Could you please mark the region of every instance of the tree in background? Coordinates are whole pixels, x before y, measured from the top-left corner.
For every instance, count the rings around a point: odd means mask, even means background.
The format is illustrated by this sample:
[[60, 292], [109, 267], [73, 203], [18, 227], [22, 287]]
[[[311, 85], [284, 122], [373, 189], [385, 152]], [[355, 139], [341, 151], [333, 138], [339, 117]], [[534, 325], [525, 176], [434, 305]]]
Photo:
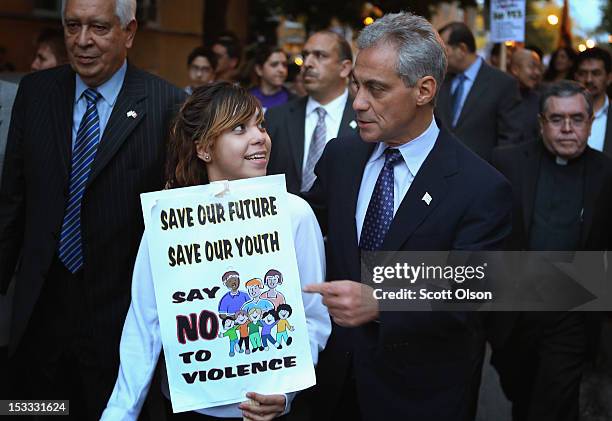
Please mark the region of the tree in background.
[[602, 14], [602, 20], [599, 29], [612, 35], [612, 4], [610, 1], [602, 2], [601, 8]]

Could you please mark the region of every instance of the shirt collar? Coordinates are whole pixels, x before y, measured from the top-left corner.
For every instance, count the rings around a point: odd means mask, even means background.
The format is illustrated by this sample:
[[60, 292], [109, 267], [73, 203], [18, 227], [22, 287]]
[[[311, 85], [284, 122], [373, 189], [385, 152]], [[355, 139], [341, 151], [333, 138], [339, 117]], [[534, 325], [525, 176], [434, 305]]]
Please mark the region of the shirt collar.
[[328, 116], [334, 120], [338, 115], [341, 120], [342, 117], [347, 98], [348, 98], [348, 89], [345, 89], [341, 95], [325, 105], [322, 105], [317, 101], [310, 96], [308, 98], [306, 109], [306, 115], [307, 117], [312, 113], [319, 107], [322, 107], [326, 112]]
[[[412, 175], [415, 177], [419, 170], [435, 143], [440, 131], [434, 118], [432, 118], [432, 122], [424, 132], [412, 140], [396, 148], [401, 152], [401, 154]], [[383, 155], [388, 146], [385, 142], [379, 142], [374, 152], [369, 159], [368, 164], [380, 159], [384, 159]]]
[[[123, 84], [127, 68], [127, 59], [120, 68], [115, 72], [111, 78], [99, 86], [94, 89], [101, 94], [103, 100], [111, 107], [113, 107]], [[79, 101], [82, 96], [84, 91], [89, 88], [77, 73], [76, 76], [75, 103]]]
[[480, 56], [477, 56], [476, 60], [463, 72], [467, 79], [471, 81], [474, 81], [479, 71], [482, 64], [482, 60]]
[[605, 101], [603, 106], [600, 110], [595, 113], [594, 118], [596, 119], [601, 117], [604, 113], [607, 114], [609, 106], [609, 100], [607, 95], [605, 95]]

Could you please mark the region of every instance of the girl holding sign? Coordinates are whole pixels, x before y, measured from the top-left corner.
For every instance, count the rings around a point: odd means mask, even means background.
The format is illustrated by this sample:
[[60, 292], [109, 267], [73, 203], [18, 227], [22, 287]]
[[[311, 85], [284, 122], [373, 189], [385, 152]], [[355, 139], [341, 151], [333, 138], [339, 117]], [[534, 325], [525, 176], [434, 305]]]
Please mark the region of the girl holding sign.
[[[172, 128], [167, 165], [168, 189], [199, 185], [218, 180], [235, 180], [265, 175], [272, 143], [263, 125], [263, 113], [258, 101], [243, 88], [223, 81], [195, 89], [181, 109]], [[118, 377], [112, 395], [102, 416], [102, 420], [136, 420], [146, 397], [162, 346], [148, 247], [143, 239], [136, 260], [132, 284], [132, 300], [123, 331], [120, 347], [121, 360]], [[308, 204], [299, 197], [289, 194], [288, 201], [299, 275], [303, 283], [323, 282], [325, 273], [323, 240], [318, 224]], [[253, 392], [246, 393], [245, 402], [202, 409], [192, 412], [168, 415], [173, 419], [195, 419], [200, 420], [225, 418], [263, 419], [267, 420], [280, 416], [289, 410], [294, 393], [275, 395], [263, 395]], [[319, 353], [324, 347], [331, 330], [329, 315], [318, 294], [302, 294], [307, 324], [312, 360], [316, 363]]]

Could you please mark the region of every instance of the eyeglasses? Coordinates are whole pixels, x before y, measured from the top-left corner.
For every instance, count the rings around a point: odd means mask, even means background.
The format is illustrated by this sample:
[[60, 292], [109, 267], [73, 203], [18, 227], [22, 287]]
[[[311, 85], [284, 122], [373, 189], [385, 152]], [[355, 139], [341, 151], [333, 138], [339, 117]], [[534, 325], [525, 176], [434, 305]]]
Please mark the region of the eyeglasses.
[[541, 118], [552, 126], [552, 127], [559, 128], [563, 127], [567, 120], [571, 127], [580, 129], [585, 127], [591, 119], [587, 115], [583, 114], [561, 115], [556, 114], [549, 117], [544, 116], [546, 115], [541, 114]]
[[208, 73], [212, 72], [212, 68], [208, 66], [203, 66], [191, 65], [189, 70], [195, 73]]

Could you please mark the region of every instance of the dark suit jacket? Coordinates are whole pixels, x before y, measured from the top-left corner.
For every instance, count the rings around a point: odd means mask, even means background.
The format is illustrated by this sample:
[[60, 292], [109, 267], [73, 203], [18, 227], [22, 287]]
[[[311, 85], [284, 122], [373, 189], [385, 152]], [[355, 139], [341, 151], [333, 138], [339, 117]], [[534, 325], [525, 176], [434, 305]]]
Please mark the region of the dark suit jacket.
[[483, 61], [481, 67], [464, 103], [456, 127], [452, 128], [451, 103], [451, 86], [454, 75], [448, 74], [441, 88], [436, 105], [436, 117], [450, 130], [471, 149], [484, 159], [490, 161], [492, 149], [499, 145], [514, 143], [519, 141], [522, 130], [522, 126], [517, 114], [517, 108], [521, 99], [517, 81], [505, 73], [492, 67]]
[[[92, 311], [91, 327], [101, 354], [106, 355], [109, 365], [118, 365], [118, 346], [123, 323], [130, 301], [132, 269], [143, 229], [139, 193], [161, 189], [164, 181], [163, 170], [169, 121], [185, 95], [180, 90], [161, 79], [128, 65], [125, 79], [102, 137], [82, 200], [81, 221], [84, 261], [82, 298]], [[75, 74], [68, 64], [50, 70], [32, 73], [22, 79], [15, 102], [8, 138], [4, 175], [0, 189], [0, 294], [5, 292], [16, 266], [19, 253], [23, 255], [17, 273], [10, 352], [14, 351], [23, 334], [57, 253], [60, 232], [68, 196], [75, 83]], [[134, 118], [128, 117], [126, 112], [134, 110], [138, 115]]]
[[[267, 174], [285, 174], [288, 191], [295, 194], [300, 194], [302, 179], [302, 169], [304, 157], [304, 145], [306, 109], [308, 97], [295, 99], [281, 106], [269, 109], [266, 114], [266, 126], [272, 142], [272, 147], [270, 159], [267, 169]], [[346, 103], [338, 133], [338, 137], [344, 137], [355, 133], [356, 129], [351, 127], [350, 123], [356, 118], [352, 106], [352, 101], [349, 95]]]
[[[342, 328], [334, 324], [332, 334], [319, 360], [317, 371], [317, 405], [322, 419], [336, 406], [348, 366], [352, 360], [363, 420], [402, 419], [453, 421], [473, 419], [483, 354], [484, 336], [479, 315], [475, 313], [423, 312], [380, 312], [380, 323], [372, 323], [356, 328]], [[435, 145], [414, 179], [395, 216], [381, 250], [477, 250], [498, 248], [510, 231], [511, 191], [507, 182], [500, 174], [470, 151], [442, 127]], [[333, 140], [329, 143], [316, 167], [317, 180], [307, 196], [327, 232], [327, 280], [349, 279], [361, 280], [355, 212], [364, 167], [376, 144], [363, 142], [357, 135]], [[428, 207], [422, 198], [426, 191], [433, 199]]]
[[604, 153], [612, 158], [612, 106], [608, 106], [607, 121], [605, 135], [603, 153]]
[[[497, 148], [492, 154], [492, 164], [511, 182], [513, 189], [513, 226], [512, 233], [507, 242], [507, 248], [511, 250], [528, 250], [529, 234], [531, 226], [541, 157], [544, 152], [543, 142], [539, 139], [519, 145]], [[584, 153], [585, 165], [584, 198], [584, 207], [579, 250], [608, 250], [612, 245], [612, 189], [612, 160], [601, 153], [587, 146]]]

